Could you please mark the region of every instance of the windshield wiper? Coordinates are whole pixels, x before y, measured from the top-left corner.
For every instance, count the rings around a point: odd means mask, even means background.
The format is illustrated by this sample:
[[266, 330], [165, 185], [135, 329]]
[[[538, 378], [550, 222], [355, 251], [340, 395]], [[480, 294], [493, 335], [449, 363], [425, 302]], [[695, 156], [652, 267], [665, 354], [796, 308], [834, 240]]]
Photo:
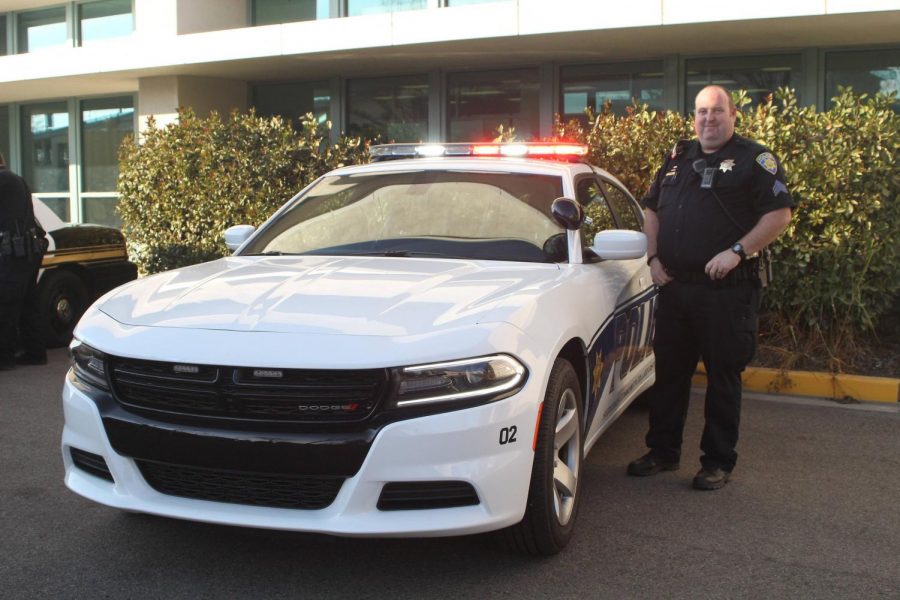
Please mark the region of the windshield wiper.
[[297, 253], [288, 253], [280, 251], [267, 251], [263, 252], [246, 254], [243, 256], [277, 256], [290, 255], [294, 255]]
[[383, 251], [357, 252], [347, 254], [347, 256], [372, 256], [395, 257], [422, 257], [445, 258], [451, 258], [455, 259], [464, 257], [437, 252], [423, 251], [397, 250], [387, 250]]

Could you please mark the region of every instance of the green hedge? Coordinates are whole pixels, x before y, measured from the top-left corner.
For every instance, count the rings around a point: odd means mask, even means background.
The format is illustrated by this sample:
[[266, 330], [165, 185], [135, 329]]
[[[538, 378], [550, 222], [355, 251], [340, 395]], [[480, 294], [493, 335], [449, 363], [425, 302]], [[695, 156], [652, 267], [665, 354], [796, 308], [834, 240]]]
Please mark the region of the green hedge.
[[[737, 131], [771, 148], [783, 162], [789, 188], [798, 206], [788, 230], [773, 244], [776, 280], [765, 295], [767, 308], [780, 325], [797, 332], [817, 332], [832, 342], [855, 332], [870, 331], [896, 302], [900, 281], [900, 205], [897, 200], [900, 181], [897, 159], [900, 136], [900, 118], [892, 109], [893, 96], [854, 95], [851, 90], [842, 90], [831, 109], [821, 112], [798, 106], [794, 92], [780, 89], [773, 101], [739, 113]], [[597, 115], [589, 115], [589, 126], [585, 128], [576, 123], [557, 123], [557, 138], [589, 143], [591, 161], [619, 177], [639, 198], [647, 190], [664, 157], [677, 139], [693, 137], [692, 118], [671, 112], [653, 112], [644, 105], [634, 105], [624, 117], [611, 114], [608, 108]], [[745, 93], [735, 93], [736, 103], [745, 109], [749, 102]]]
[[128, 139], [120, 148], [118, 190], [120, 196], [119, 209], [132, 258], [144, 273], [153, 273], [228, 255], [223, 239], [223, 231], [234, 224], [260, 224], [288, 199], [325, 172], [346, 164], [367, 161], [368, 148], [361, 139], [342, 137], [335, 145], [328, 142], [330, 123], [320, 125], [309, 115], [295, 127], [283, 118], [234, 113], [224, 120], [214, 111], [208, 118], [199, 118], [189, 109], [180, 110], [178, 122], [157, 130], [151, 118], [140, 145]]

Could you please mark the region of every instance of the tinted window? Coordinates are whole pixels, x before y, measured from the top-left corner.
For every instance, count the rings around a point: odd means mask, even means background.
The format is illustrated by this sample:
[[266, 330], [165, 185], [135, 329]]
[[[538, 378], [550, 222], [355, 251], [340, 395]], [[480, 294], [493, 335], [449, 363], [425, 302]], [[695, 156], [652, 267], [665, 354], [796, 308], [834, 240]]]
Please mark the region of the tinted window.
[[617, 222], [620, 229], [627, 229], [635, 231], [642, 231], [642, 225], [637, 210], [639, 209], [623, 190], [608, 182], [604, 182], [604, 190], [607, 200], [611, 206], [617, 218]]
[[81, 106], [82, 146], [83, 150], [82, 157], [83, 166], [82, 187], [83, 191], [96, 192], [115, 192], [118, 172], [118, 162], [117, 155], [119, 147], [126, 136], [134, 132], [134, 116], [133, 101], [131, 97], [117, 97], [82, 101]]
[[5, 106], [0, 106], [0, 152], [5, 158], [8, 165], [11, 160], [10, 151], [10, 139], [9, 116], [9, 107]]
[[566, 67], [561, 69], [560, 75], [561, 85], [561, 104], [564, 120], [576, 119], [586, 123], [585, 109], [589, 108], [595, 114], [601, 111], [605, 102], [610, 102], [612, 111], [623, 116], [633, 100], [647, 104], [651, 110], [663, 110], [663, 80], [662, 63], [629, 65], [593, 65]]
[[348, 4], [348, 16], [355, 16], [387, 12], [420, 9], [424, 9], [427, 5], [426, 0], [347, 0]]
[[300, 83], [258, 84], [253, 90], [253, 102], [258, 114], [264, 116], [271, 116], [278, 115], [296, 122], [302, 120], [307, 113], [312, 113], [318, 123], [324, 123], [329, 119], [331, 99], [330, 87], [327, 82], [304, 82]]
[[66, 10], [64, 6], [44, 10], [21, 13], [17, 19], [18, 26], [17, 31], [19, 53], [32, 52], [43, 49], [69, 45], [66, 21]]
[[427, 76], [419, 76], [353, 80], [347, 84], [347, 103], [348, 125], [347, 130], [350, 135], [374, 139], [378, 136], [382, 142], [415, 142], [427, 140], [428, 131], [428, 85]]
[[133, 29], [132, 0], [105, 0], [100, 2], [92, 2], [79, 5], [79, 37], [81, 45], [88, 45], [98, 41], [131, 35]]
[[23, 175], [35, 192], [69, 192], [69, 114], [66, 102], [56, 102], [43, 104], [23, 106], [21, 111], [22, 137], [22, 151]]
[[585, 221], [581, 229], [582, 245], [586, 247], [592, 245], [597, 232], [616, 228], [612, 213], [602, 192], [598, 181], [592, 177], [580, 179], [576, 184], [576, 198], [585, 209]]
[[7, 26], [7, 17], [4, 15], [0, 15], [0, 56], [6, 55], [8, 53]]
[[514, 128], [518, 140], [527, 140], [539, 135], [539, 97], [540, 87], [537, 69], [516, 69], [518, 70], [472, 73], [457, 73], [448, 75], [447, 104], [449, 142], [485, 141], [496, 138], [498, 127], [502, 124], [505, 129]]
[[329, 0], [253, 0], [253, 25], [263, 25], [329, 18]]
[[712, 84], [719, 84], [732, 91], [745, 90], [754, 104], [760, 103], [764, 98], [780, 87], [786, 86], [798, 88], [798, 101], [803, 100], [800, 96], [800, 75], [801, 59], [800, 55], [774, 55], [768, 56], [698, 59], [686, 61], [686, 104], [690, 113], [693, 109], [694, 98], [703, 87]]
[[849, 52], [834, 52], [826, 55], [826, 97], [830, 106], [831, 99], [838, 95], [838, 86], [851, 87], [854, 92], [872, 94], [881, 93], [895, 93], [894, 108], [900, 112], [900, 49], [888, 50]]

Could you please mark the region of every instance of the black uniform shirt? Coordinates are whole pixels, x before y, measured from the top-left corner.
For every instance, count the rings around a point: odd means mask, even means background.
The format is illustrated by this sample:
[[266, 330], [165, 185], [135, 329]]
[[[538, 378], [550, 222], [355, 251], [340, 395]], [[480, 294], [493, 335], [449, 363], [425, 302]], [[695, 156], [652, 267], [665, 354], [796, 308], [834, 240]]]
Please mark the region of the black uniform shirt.
[[23, 178], [4, 167], [0, 165], [0, 231], [6, 231], [15, 233], [24, 234], [26, 230], [36, 226], [36, 221], [34, 217], [30, 190]]
[[[729, 248], [755, 226], [762, 214], [782, 208], [795, 206], [784, 182], [784, 174], [779, 162], [766, 148], [744, 137], [734, 135], [721, 149], [710, 155], [703, 154], [698, 140], [680, 142], [666, 158], [649, 191], [642, 201], [644, 207], [654, 211], [658, 217], [657, 255], [667, 268], [680, 271], [702, 272], [707, 262], [718, 253]], [[705, 160], [705, 166], [715, 168], [712, 189], [701, 189], [702, 176], [694, 170], [694, 163], [700, 159]], [[713, 189], [731, 216], [726, 215], [713, 193]], [[737, 227], [732, 218], [742, 227]]]

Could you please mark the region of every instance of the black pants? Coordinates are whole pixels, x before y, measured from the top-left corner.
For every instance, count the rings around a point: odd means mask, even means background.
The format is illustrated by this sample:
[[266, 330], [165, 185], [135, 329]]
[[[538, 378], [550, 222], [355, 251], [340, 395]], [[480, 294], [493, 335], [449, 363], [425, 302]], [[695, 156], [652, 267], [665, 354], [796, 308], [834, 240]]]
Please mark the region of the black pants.
[[698, 360], [702, 358], [707, 371], [708, 383], [705, 401], [705, 426], [701, 442], [703, 467], [731, 471], [736, 464], [741, 398], [741, 374], [755, 352], [758, 329], [758, 315], [761, 295], [758, 281], [745, 281], [729, 287], [715, 287], [710, 284], [693, 284], [674, 281], [661, 288], [657, 310], [654, 349], [656, 364], [656, 381], [651, 397], [650, 424], [646, 442], [653, 453], [666, 460], [679, 460], [692, 379]]
[[29, 356], [38, 357], [45, 355], [46, 348], [39, 326], [39, 313], [36, 293], [38, 272], [40, 265], [40, 256], [36, 260], [14, 259], [4, 256], [0, 261], [0, 362], [9, 363], [14, 361], [17, 348], [20, 344]]

